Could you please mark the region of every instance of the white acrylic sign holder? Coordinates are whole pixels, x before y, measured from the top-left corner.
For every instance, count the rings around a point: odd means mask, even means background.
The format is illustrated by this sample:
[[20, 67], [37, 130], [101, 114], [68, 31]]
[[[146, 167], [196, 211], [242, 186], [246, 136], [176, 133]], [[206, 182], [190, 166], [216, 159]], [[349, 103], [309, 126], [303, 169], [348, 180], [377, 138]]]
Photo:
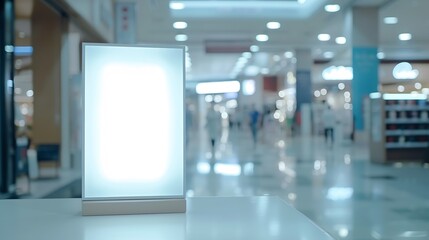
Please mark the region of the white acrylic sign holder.
[[82, 203], [82, 215], [138, 214], [147, 213], [177, 213], [186, 211], [185, 191], [184, 134], [185, 119], [184, 90], [185, 72], [184, 47], [178, 46], [97, 44], [83, 43], [83, 63], [84, 121]]

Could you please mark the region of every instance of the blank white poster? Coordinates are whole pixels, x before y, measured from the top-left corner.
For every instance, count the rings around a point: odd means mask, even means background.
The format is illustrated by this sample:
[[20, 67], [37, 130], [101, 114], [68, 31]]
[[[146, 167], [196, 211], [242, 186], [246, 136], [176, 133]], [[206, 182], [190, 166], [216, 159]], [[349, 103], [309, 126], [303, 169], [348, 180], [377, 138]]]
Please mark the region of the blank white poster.
[[84, 189], [82, 198], [86, 199], [111, 198], [133, 198], [184, 197], [184, 191], [184, 49], [180, 47], [169, 47], [131, 46], [84, 44]]

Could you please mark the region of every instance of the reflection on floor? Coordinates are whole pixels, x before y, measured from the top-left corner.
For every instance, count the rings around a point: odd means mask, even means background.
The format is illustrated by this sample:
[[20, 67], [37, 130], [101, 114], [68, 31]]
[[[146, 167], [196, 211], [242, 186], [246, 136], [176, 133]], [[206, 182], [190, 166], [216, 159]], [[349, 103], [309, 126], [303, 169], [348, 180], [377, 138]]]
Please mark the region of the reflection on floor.
[[202, 133], [193, 135], [188, 147], [187, 168], [187, 196], [230, 196], [275, 195], [280, 197], [302, 212], [337, 239], [352, 239], [357, 240], [380, 239], [386, 240], [401, 239], [429, 239], [429, 169], [422, 167], [419, 163], [383, 165], [371, 163], [369, 159], [368, 147], [364, 144], [345, 141], [331, 145], [325, 143], [322, 137], [291, 137], [275, 129], [260, 133], [258, 145], [254, 145], [249, 131], [233, 129], [232, 131], [224, 132], [222, 142], [218, 144], [214, 152], [210, 150], [207, 137]]
[[[404, 164], [398, 163], [390, 165], [373, 164], [369, 160], [367, 146], [362, 143], [353, 143], [345, 141], [333, 145], [325, 144], [322, 137], [291, 137], [277, 129], [261, 132], [257, 145], [253, 144], [249, 129], [240, 130], [223, 131], [220, 142], [213, 152], [209, 146], [209, 142], [204, 130], [191, 134], [187, 155], [187, 196], [238, 196], [277, 195], [298, 209], [337, 239], [369, 240], [429, 239], [429, 169], [423, 167], [419, 164]], [[79, 197], [80, 189], [80, 180], [74, 180], [67, 186], [46, 196], [47, 197]]]

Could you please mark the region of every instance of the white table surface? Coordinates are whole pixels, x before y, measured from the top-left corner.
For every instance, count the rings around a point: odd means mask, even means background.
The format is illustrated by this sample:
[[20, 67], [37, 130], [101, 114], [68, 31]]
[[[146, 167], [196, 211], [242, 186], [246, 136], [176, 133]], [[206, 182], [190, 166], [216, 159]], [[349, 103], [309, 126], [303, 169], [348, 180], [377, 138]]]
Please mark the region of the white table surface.
[[248, 240], [259, 239], [306, 240], [333, 240], [330, 236], [313, 223], [309, 219], [279, 198], [270, 196], [263, 196], [259, 197], [205, 197], [187, 198], [187, 205], [188, 209], [186, 214], [119, 215], [111, 216], [81, 216], [81, 199], [42, 199], [0, 200], [0, 239], [9, 240], [25, 240], [29, 239], [46, 240], [78, 240], [82, 239], [89, 240], [121, 240], [148, 239], [152, 240], [195, 239], [201, 240], [212, 239], [244, 239]]

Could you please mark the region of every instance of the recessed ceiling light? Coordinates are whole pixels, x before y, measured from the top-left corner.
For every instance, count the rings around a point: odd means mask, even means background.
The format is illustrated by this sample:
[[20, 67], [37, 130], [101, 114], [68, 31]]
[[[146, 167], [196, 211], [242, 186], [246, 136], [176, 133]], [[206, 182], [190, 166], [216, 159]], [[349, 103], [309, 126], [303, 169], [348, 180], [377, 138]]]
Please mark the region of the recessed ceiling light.
[[385, 57], [385, 53], [383, 52], [378, 52], [377, 54], [377, 58], [380, 59], [384, 59]]
[[180, 2], [170, 2], [169, 7], [170, 5], [170, 9], [175, 10], [181, 10], [185, 8], [185, 7], [184, 3]]
[[253, 52], [258, 52], [259, 51], [259, 47], [257, 45], [254, 45], [250, 46], [250, 51]]
[[293, 52], [288, 51], [284, 53], [284, 56], [287, 58], [292, 58], [293, 56]]
[[281, 26], [282, 25], [278, 22], [268, 22], [266, 25], [267, 28], [270, 29], [279, 29]]
[[28, 97], [32, 97], [34, 94], [33, 90], [28, 90], [27, 92], [26, 90], [26, 94]]
[[422, 84], [418, 82], [417, 81], [414, 85], [416, 89], [420, 90], [422, 88]]
[[330, 12], [337, 12], [341, 9], [340, 5], [336, 4], [328, 4], [330, 5], [325, 5], [325, 11]]
[[251, 65], [251, 66], [246, 67], [245, 71], [245, 75], [250, 76], [255, 76], [259, 74], [260, 70], [258, 66]]
[[319, 34], [318, 37], [319, 40], [322, 41], [329, 41], [330, 39], [330, 35], [328, 34]]
[[242, 56], [248, 59], [251, 58], [252, 54], [249, 52], [244, 52], [243, 51]]
[[173, 24], [173, 27], [176, 29], [186, 29], [187, 27], [187, 23], [182, 21], [178, 22], [174, 22]]
[[317, 91], [314, 91], [314, 96], [316, 97], [320, 97], [320, 95], [321, 95], [319, 90], [315, 90]]
[[274, 61], [277, 62], [281, 60], [281, 57], [278, 55], [274, 55], [273, 58]]
[[327, 52], [326, 52], [322, 55], [326, 58], [333, 58], [334, 57], [334, 53], [329, 51]]
[[384, 19], [384, 23], [387, 24], [397, 24], [398, 22], [398, 18], [396, 17], [385, 17]]
[[337, 44], [341, 44], [342, 45], [346, 43], [347, 41], [345, 37], [337, 37], [335, 40]]
[[265, 75], [268, 74], [269, 74], [269, 69], [267, 68], [262, 68], [260, 71], [260, 73]]
[[400, 39], [398, 40], [404, 41], [408, 41], [412, 39], [412, 34], [408, 33], [402, 33], [400, 34], [399, 34], [398, 38]]
[[259, 34], [256, 36], [256, 40], [262, 42], [268, 41], [269, 39], [268, 35], [264, 34]]
[[178, 41], [187, 41], [188, 37], [186, 34], [179, 34], [175, 36], [175, 40]]

